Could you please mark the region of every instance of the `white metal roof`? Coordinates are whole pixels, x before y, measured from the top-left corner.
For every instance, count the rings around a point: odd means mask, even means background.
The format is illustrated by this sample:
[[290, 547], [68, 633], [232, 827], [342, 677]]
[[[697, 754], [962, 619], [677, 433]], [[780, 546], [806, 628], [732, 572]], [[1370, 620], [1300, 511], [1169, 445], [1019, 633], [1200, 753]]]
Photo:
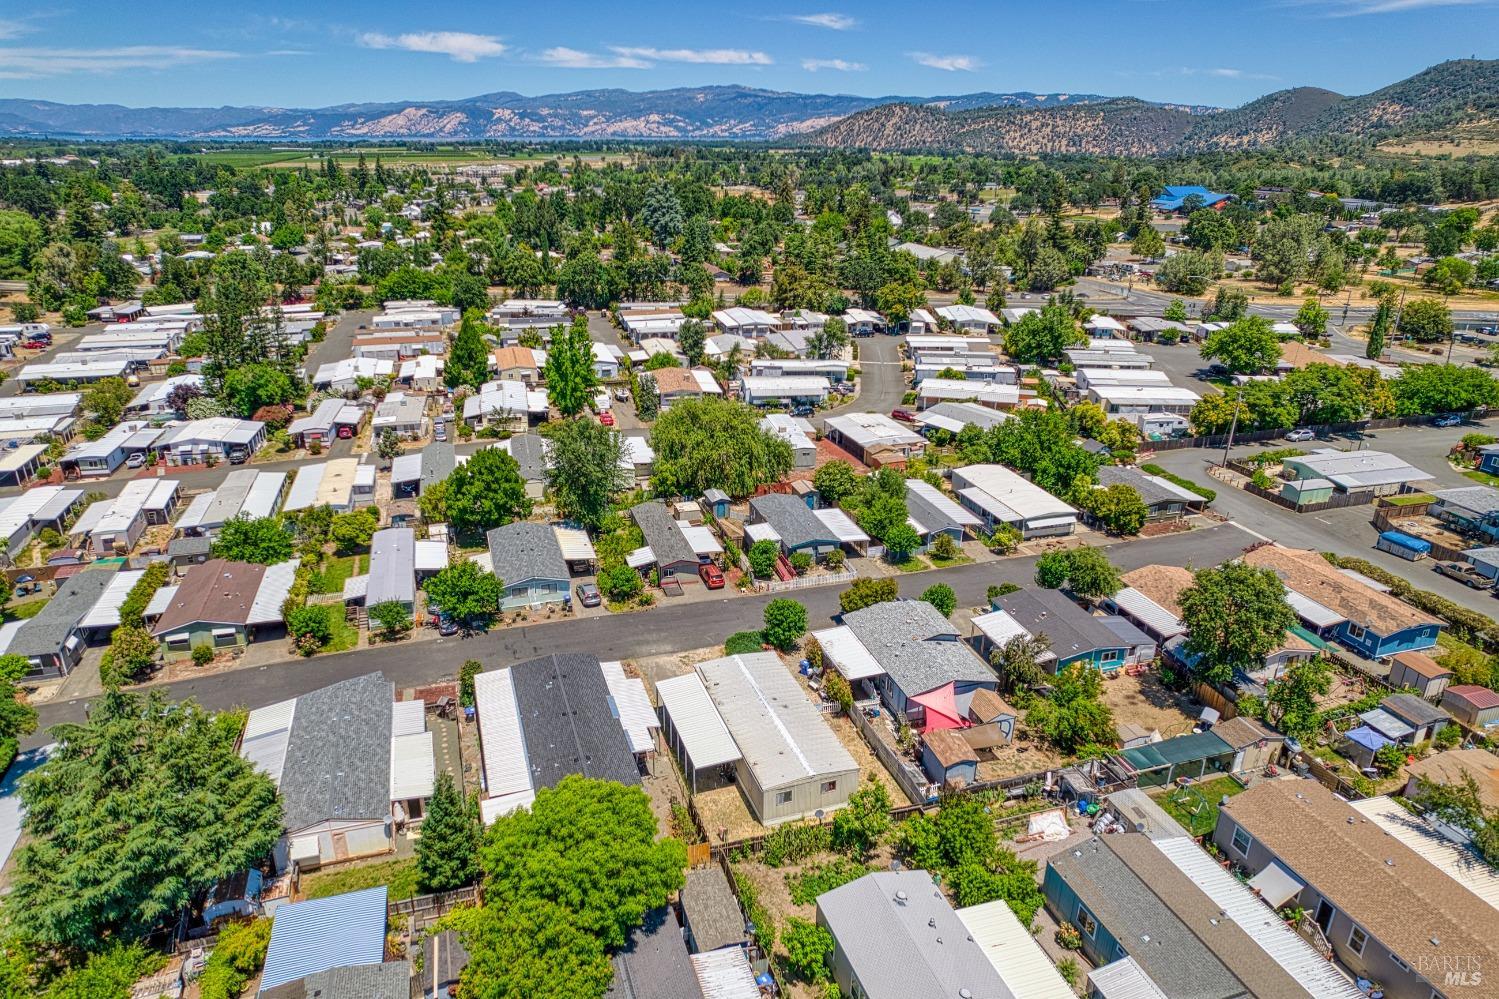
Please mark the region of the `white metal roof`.
[[955, 910], [957, 916], [1013, 994], [1024, 999], [1075, 999], [1075, 992], [1065, 981], [1037, 942], [1027, 926], [1023, 924], [1004, 901], [994, 901]]
[[437, 572], [447, 567], [449, 563], [449, 555], [447, 546], [445, 542], [436, 540], [417, 540], [415, 543], [414, 566], [415, 571], [424, 571]]
[[1132, 957], [1126, 957], [1089, 972], [1087, 980], [1092, 987], [1091, 995], [1096, 995], [1103, 999], [1170, 999], [1139, 966]]
[[886, 672], [850, 628], [844, 625], [833, 627], [813, 632], [811, 636], [817, 640], [822, 649], [825, 662], [829, 662], [849, 681], [881, 675]]
[[694, 769], [704, 769], [740, 760], [741, 754], [701, 680], [695, 672], [658, 681], [656, 690], [663, 712], [670, 722]]
[[992, 403], [998, 405], [1013, 405], [1019, 402], [1020, 390], [1018, 385], [988, 381], [947, 379], [938, 377], [923, 378], [916, 388], [919, 396], [926, 399], [936, 399], [954, 401], [976, 401]]
[[1046, 518], [1046, 522], [1076, 520], [1076, 510], [1006, 467], [995, 464], [965, 466], [953, 471], [952, 481], [960, 494], [1001, 519], [1030, 521]]
[[1299, 617], [1319, 629], [1337, 624], [1345, 620], [1344, 616], [1315, 600], [1287, 587], [1286, 601]]
[[1353, 488], [1432, 479], [1432, 475], [1412, 466], [1397, 456], [1383, 452], [1367, 450], [1350, 451], [1322, 448], [1290, 461], [1345, 488]]
[[690, 546], [698, 556], [722, 553], [723, 549], [709, 528], [703, 525], [693, 525], [686, 521], [677, 521], [678, 525]]
[[187, 508], [179, 518], [175, 528], [180, 532], [184, 532], [202, 525], [208, 513], [209, 508], [214, 504], [215, 492], [207, 492], [197, 495], [192, 499]]
[[1467, 845], [1453, 841], [1424, 819], [1412, 813], [1387, 795], [1350, 802], [1352, 807], [1493, 908], [1499, 909], [1499, 872], [1487, 864]]
[[80, 626], [84, 628], [93, 628], [116, 627], [120, 622], [119, 609], [138, 580], [144, 575], [144, 570], [126, 570], [115, 573], [94, 605], [82, 618]]
[[252, 518], [268, 517], [277, 511], [287, 476], [286, 472], [260, 472], [256, 477], [247, 494], [240, 511], [243, 515]]
[[779, 542], [781, 538], [778, 532], [768, 523], [758, 523], [746, 524], [744, 528], [746, 537], [750, 539], [751, 544], [764, 540], [769, 540]]
[[957, 323], [971, 323], [980, 322], [990, 325], [1000, 325], [1000, 319], [990, 310], [977, 306], [956, 304], [940, 307], [936, 310], [938, 315]]
[[865, 543], [871, 540], [869, 535], [859, 527], [855, 521], [843, 510], [836, 508], [824, 508], [812, 511], [817, 518], [832, 532], [840, 543]]
[[596, 552], [586, 532], [579, 529], [556, 526], [554, 532], [564, 560], [571, 562], [576, 561], [592, 561], [596, 556]]
[[328, 462], [303, 465], [299, 467], [288, 491], [283, 509], [289, 513], [309, 508], [315, 505], [321, 482], [327, 470]]
[[1184, 836], [1151, 841], [1159, 850], [1260, 947], [1273, 960], [1312, 995], [1324, 999], [1357, 999], [1362, 995], [1351, 982], [1246, 886], [1228, 872], [1193, 840]]
[[1006, 610], [998, 609], [972, 618], [972, 625], [997, 647], [1002, 647], [1015, 638], [1031, 637], [1031, 633], [1014, 619]]
[[830, 417], [824, 422], [827, 429], [835, 429], [846, 437], [865, 448], [882, 445], [919, 444], [925, 442], [921, 436], [883, 413], [859, 412]]
[[1098, 385], [1090, 388], [1089, 392], [1102, 401], [1118, 404], [1139, 405], [1183, 405], [1195, 403], [1200, 400], [1199, 394], [1185, 387], [1169, 386], [1109, 385]]
[[345, 579], [342, 590], [342, 599], [346, 603], [352, 600], [364, 600], [367, 595], [370, 576], [366, 574], [351, 576]]
[[392, 801], [429, 798], [433, 792], [435, 780], [435, 764], [432, 732], [422, 732], [392, 737], [391, 744], [390, 794]]
[[762, 993], [756, 982], [756, 977], [745, 950], [740, 947], [726, 947], [715, 950], [690, 955], [693, 970], [704, 999], [761, 999]]
[[726, 329], [731, 329], [748, 326], [755, 327], [764, 326], [773, 327], [779, 323], [779, 318], [761, 310], [743, 307], [733, 307], [713, 312], [713, 320]]
[[37, 444], [28, 444], [6, 452], [0, 458], [0, 472], [11, 473], [23, 468], [32, 461], [38, 458], [47, 451], [47, 445]]
[[858, 770], [857, 764], [777, 656], [763, 652], [729, 656], [696, 665], [697, 673], [763, 792], [808, 780]]
[[159, 587], [152, 596], [142, 615], [149, 618], [158, 617], [165, 612], [175, 597], [179, 588], [177, 585]]
[[247, 625], [279, 623], [282, 619], [282, 607], [295, 580], [295, 575], [300, 562], [299, 557], [266, 567], [248, 615]]
[[288, 746], [297, 700], [294, 698], [253, 710], [249, 713], [241, 740], [240, 756], [268, 775], [278, 787]]
[[426, 732], [425, 705], [422, 700], [392, 701], [392, 738]]
[[474, 679], [475, 705], [479, 729], [487, 799], [497, 800], [496, 815], [503, 815], [534, 800], [534, 792], [521, 722], [510, 669], [501, 669], [477, 674]]
[[632, 568], [639, 569], [656, 563], [656, 557], [652, 548], [648, 545], [635, 549], [626, 555], [626, 564]]
[[638, 754], [651, 751], [655, 748], [654, 731], [659, 728], [659, 721], [651, 704], [643, 682], [639, 677], [627, 677], [619, 661], [600, 661], [600, 668], [610, 692], [611, 706], [630, 744], [632, 753]]
[[1131, 587], [1124, 587], [1110, 598], [1119, 609], [1143, 624], [1162, 641], [1185, 633], [1186, 627], [1182, 620], [1141, 592]]

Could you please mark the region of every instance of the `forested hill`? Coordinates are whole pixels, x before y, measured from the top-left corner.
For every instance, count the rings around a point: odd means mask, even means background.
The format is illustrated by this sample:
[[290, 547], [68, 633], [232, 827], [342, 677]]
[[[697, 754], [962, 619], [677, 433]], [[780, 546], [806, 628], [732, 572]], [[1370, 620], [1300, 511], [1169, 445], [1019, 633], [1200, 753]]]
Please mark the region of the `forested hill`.
[[1439, 134], [1456, 126], [1472, 127], [1499, 119], [1499, 60], [1458, 60], [1446, 62], [1370, 94], [1350, 98], [1318, 88], [1294, 88], [1273, 93], [1235, 109], [1210, 113], [1125, 99], [1043, 108], [1002, 107], [955, 111], [915, 104], [884, 105], [852, 114], [805, 137], [808, 143], [834, 148], [938, 149], [981, 153], [1143, 155], [1271, 146], [1299, 140], [1350, 139], [1375, 141], [1400, 136]]

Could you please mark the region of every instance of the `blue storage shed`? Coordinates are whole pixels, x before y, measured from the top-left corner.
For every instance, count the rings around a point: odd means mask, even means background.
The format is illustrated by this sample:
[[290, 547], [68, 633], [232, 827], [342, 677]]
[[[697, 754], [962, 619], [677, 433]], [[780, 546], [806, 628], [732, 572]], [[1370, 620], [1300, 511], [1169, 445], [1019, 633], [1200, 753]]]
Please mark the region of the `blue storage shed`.
[[1411, 561], [1415, 561], [1426, 557], [1430, 554], [1432, 547], [1430, 542], [1399, 531], [1390, 530], [1381, 533], [1376, 544], [1377, 549]]

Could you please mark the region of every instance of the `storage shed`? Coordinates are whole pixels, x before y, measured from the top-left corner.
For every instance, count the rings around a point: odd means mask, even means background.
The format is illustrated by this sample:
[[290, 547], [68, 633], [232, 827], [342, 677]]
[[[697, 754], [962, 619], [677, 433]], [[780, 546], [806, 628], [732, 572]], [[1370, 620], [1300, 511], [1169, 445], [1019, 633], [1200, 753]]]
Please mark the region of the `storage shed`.
[[1487, 688], [1474, 685], [1448, 686], [1443, 695], [1441, 706], [1460, 722], [1468, 727], [1482, 730], [1499, 724], [1499, 694]]

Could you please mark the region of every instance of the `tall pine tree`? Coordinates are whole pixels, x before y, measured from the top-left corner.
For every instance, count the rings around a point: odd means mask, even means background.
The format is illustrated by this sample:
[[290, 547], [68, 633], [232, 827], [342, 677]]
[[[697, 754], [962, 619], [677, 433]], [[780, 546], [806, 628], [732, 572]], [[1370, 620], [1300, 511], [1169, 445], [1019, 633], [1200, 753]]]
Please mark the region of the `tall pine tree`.
[[470, 803], [458, 790], [451, 773], [444, 770], [438, 776], [416, 846], [416, 859], [420, 891], [431, 893], [447, 891], [476, 883], [478, 879], [477, 848], [481, 829]]
[[477, 391], [488, 378], [489, 370], [489, 352], [483, 336], [485, 325], [478, 310], [469, 310], [464, 315], [457, 332], [444, 369], [444, 381], [450, 389], [465, 387]]

